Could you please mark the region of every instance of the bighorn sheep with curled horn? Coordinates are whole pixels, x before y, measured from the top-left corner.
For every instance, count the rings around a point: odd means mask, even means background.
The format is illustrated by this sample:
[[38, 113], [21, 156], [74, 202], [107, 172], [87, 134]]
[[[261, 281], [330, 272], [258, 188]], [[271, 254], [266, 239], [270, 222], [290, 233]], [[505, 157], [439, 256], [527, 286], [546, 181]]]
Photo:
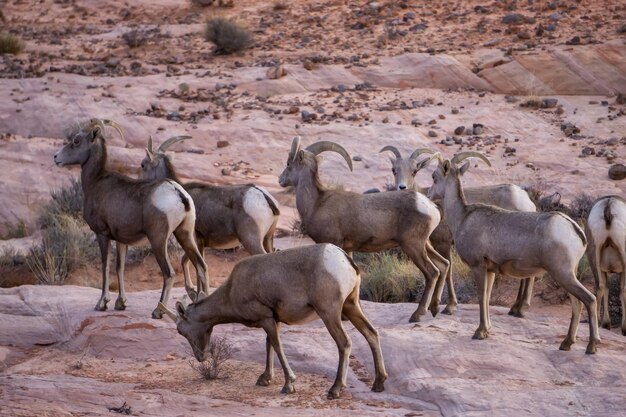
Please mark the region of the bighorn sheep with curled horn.
[[[279, 214], [278, 203], [267, 191], [252, 184], [242, 185], [224, 185], [218, 186], [198, 182], [182, 183], [177, 174], [169, 156], [164, 153], [170, 146], [180, 141], [192, 138], [188, 136], [177, 136], [165, 140], [155, 152], [152, 146], [152, 138], [149, 139], [145, 157], [141, 163], [140, 179], [169, 179], [177, 182], [192, 196], [196, 209], [196, 238], [201, 254], [205, 247], [220, 249], [232, 248], [241, 243], [248, 252], [253, 255], [273, 252], [273, 238]], [[188, 259], [185, 255], [182, 260], [185, 279], [188, 280]]]
[[305, 149], [300, 149], [300, 136], [293, 139], [286, 166], [279, 179], [280, 186], [294, 186], [296, 193], [296, 205], [306, 232], [316, 243], [324, 242], [333, 243], [348, 251], [374, 252], [399, 246], [426, 277], [426, 286], [417, 310], [410, 316], [410, 322], [419, 321], [429, 305], [433, 316], [438, 313], [438, 305], [431, 303], [432, 295], [440, 273], [445, 275], [449, 263], [433, 249], [428, 239], [440, 220], [439, 209], [427, 198], [418, 192], [395, 192], [364, 194], [326, 188], [319, 180], [317, 155], [325, 151], [332, 151], [340, 154], [352, 170], [352, 165], [350, 157], [344, 148], [335, 143], [327, 141], [316, 142]]
[[[536, 212], [536, 207], [526, 192], [518, 186], [513, 184], [500, 184], [475, 187], [468, 187], [464, 189], [466, 198], [469, 204], [478, 203], [492, 205], [508, 210], [519, 211]], [[392, 167], [396, 188], [400, 190], [407, 189], [427, 193], [429, 188], [419, 188], [415, 181], [415, 176], [419, 171], [430, 163], [430, 158], [418, 162], [417, 157], [425, 153], [431, 154], [435, 152], [427, 148], [420, 148], [415, 150], [408, 159], [403, 159], [399, 150], [394, 146], [389, 145], [382, 148], [379, 152], [388, 151], [394, 153], [395, 159], [391, 159]], [[435, 249], [451, 263], [452, 236], [444, 219], [431, 235], [430, 239]], [[520, 285], [516, 301], [508, 313], [517, 317], [523, 317], [523, 313], [530, 305], [533, 292], [534, 278], [527, 278], [520, 281]], [[450, 267], [446, 276], [446, 284], [448, 288], [448, 301], [443, 313], [452, 314], [455, 310], [458, 303], [455, 292]]]
[[[107, 152], [104, 135], [105, 126], [113, 126], [122, 135], [121, 128], [115, 123], [108, 120], [94, 119], [69, 130], [67, 134], [68, 143], [54, 155], [54, 161], [59, 166], [80, 165], [82, 187], [84, 194], [83, 217], [95, 235], [101, 252], [102, 268], [102, 296], [96, 305], [95, 310], [106, 310], [109, 300], [109, 268], [108, 257], [111, 239], [116, 241], [117, 255], [116, 264], [119, 286], [119, 295], [115, 304], [115, 310], [125, 310], [126, 300], [124, 285], [124, 265], [128, 245], [147, 237], [162, 272], [164, 281], [160, 301], [166, 303], [174, 280], [174, 271], [168, 259], [167, 244], [169, 237], [173, 234], [195, 267], [198, 277], [198, 291], [207, 290], [206, 266], [196, 245], [194, 237], [195, 209], [192, 199], [182, 187], [173, 181], [168, 180], [154, 181], [136, 180], [107, 169]], [[185, 281], [187, 291], [193, 299], [196, 294], [190, 282]], [[152, 318], [162, 318], [162, 312], [157, 307], [152, 313]]]
[[587, 243], [583, 231], [571, 218], [559, 212], [544, 213], [511, 211], [484, 204], [468, 204], [459, 178], [469, 167], [469, 161], [459, 167], [459, 163], [469, 157], [477, 157], [491, 166], [489, 161], [482, 153], [467, 151], [456, 154], [451, 160], [445, 160], [437, 153], [440, 163], [433, 173], [434, 184], [429, 191], [429, 197], [442, 200], [446, 221], [453, 235], [456, 249], [463, 261], [470, 266], [478, 288], [480, 311], [480, 324], [474, 335], [474, 339], [483, 339], [489, 336], [491, 325], [489, 314], [489, 301], [496, 272], [516, 278], [525, 278], [547, 272], [569, 293], [572, 304], [572, 315], [568, 334], [560, 346], [560, 350], [568, 350], [575, 341], [581, 310], [581, 301], [585, 306], [589, 315], [590, 336], [586, 352], [591, 354], [596, 352], [597, 344], [600, 340], [597, 319], [596, 298], [576, 279], [576, 270]]
[[376, 375], [372, 390], [376, 392], [384, 391], [384, 382], [387, 378], [378, 333], [364, 315], [359, 302], [360, 275], [357, 267], [344, 251], [332, 244], [319, 244], [288, 249], [270, 254], [249, 257], [236, 264], [226, 282], [205, 299], [201, 293], [196, 302], [187, 307], [181, 302], [176, 302], [177, 314], [160, 303], [160, 308], [176, 321], [178, 332], [189, 341], [197, 361], [204, 361], [213, 328], [217, 324], [240, 323], [250, 327], [261, 327], [266, 333], [266, 368], [257, 381], [257, 385], [266, 386], [272, 382], [274, 375], [274, 349], [277, 354], [284, 372], [285, 382], [282, 393], [295, 393], [294, 383], [296, 378], [287, 361], [280, 338], [281, 323], [291, 324], [304, 324], [320, 317], [339, 348], [339, 364], [335, 381], [328, 393], [329, 399], [338, 398], [345, 385], [351, 345], [351, 341], [341, 322], [342, 315], [348, 319], [365, 338], [372, 351]]
[[[589, 240], [589, 244], [587, 248], [587, 255], [595, 280], [597, 293], [598, 313], [601, 318], [601, 326], [610, 329], [611, 325], [608, 304], [609, 291], [607, 285], [608, 273], [620, 273], [620, 295], [622, 311], [621, 333], [626, 337], [626, 205], [626, 201], [619, 196], [606, 196], [597, 200], [590, 211], [586, 225], [586, 234]], [[599, 314], [602, 309], [603, 314]]]

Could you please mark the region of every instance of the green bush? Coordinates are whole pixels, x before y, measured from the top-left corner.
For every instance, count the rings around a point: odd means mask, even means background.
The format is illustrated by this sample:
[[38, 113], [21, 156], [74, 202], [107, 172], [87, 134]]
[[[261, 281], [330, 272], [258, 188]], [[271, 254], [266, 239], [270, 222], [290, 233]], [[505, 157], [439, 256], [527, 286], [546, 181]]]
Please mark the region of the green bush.
[[211, 42], [216, 45], [215, 53], [220, 54], [230, 54], [244, 50], [250, 47], [252, 43], [252, 36], [249, 31], [232, 20], [220, 17], [208, 19], [206, 26], [204, 35], [206, 40]]
[[11, 54], [16, 55], [23, 51], [24, 46], [23, 43], [20, 39], [15, 36], [6, 33], [2, 33], [0, 36], [0, 54]]
[[417, 295], [423, 291], [425, 285], [423, 276], [414, 264], [402, 253], [393, 250], [370, 254], [360, 254], [355, 257], [362, 271], [361, 298], [369, 301], [395, 303], [414, 301]]
[[41, 210], [38, 221], [39, 227], [46, 228], [55, 224], [57, 218], [62, 215], [68, 215], [82, 220], [82, 213], [84, 197], [80, 180], [72, 178], [69, 185], [51, 193], [51, 200]]

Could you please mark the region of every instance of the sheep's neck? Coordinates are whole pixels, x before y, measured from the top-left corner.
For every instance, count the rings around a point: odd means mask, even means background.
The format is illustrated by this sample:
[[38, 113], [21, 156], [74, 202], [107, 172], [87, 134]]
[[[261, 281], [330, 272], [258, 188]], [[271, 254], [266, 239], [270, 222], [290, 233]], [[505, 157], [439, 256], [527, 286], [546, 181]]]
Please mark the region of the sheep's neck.
[[314, 172], [308, 172], [304, 175], [301, 175], [296, 188], [296, 205], [301, 218], [305, 225], [312, 216], [319, 200], [322, 192], [321, 186]]
[[451, 174], [446, 180], [445, 196], [443, 200], [444, 214], [447, 223], [453, 236], [455, 236], [458, 229], [462, 222], [466, 212], [467, 204], [459, 176]]
[[107, 153], [105, 145], [100, 141], [99, 141], [91, 145], [91, 147], [88, 159], [81, 165], [81, 180], [84, 194], [86, 198], [91, 190], [93, 190], [93, 185], [106, 173]]
[[170, 179], [182, 185], [182, 183], [178, 176], [176, 171], [173, 165], [170, 160], [167, 157], [163, 159], [164, 174], [164, 178]]
[[217, 289], [199, 304], [196, 308], [197, 315], [193, 319], [206, 324], [211, 327], [218, 324], [231, 323], [238, 323], [242, 321], [240, 317], [233, 308], [233, 302], [231, 302], [229, 295], [229, 285], [223, 285]]

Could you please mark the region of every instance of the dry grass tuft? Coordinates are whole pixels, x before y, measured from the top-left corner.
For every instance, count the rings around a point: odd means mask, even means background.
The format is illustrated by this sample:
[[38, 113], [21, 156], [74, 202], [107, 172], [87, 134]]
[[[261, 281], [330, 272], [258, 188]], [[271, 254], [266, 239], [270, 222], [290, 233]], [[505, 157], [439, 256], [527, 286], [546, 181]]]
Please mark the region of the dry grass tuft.
[[401, 252], [393, 250], [369, 254], [356, 254], [355, 259], [362, 271], [361, 294], [362, 299], [371, 301], [392, 303], [407, 302], [412, 302], [425, 286], [424, 279], [417, 267]]
[[0, 54], [11, 54], [16, 55], [23, 51], [24, 45], [22, 41], [17, 37], [10, 34], [2, 33], [0, 36]]
[[232, 20], [221, 17], [212, 18], [207, 21], [204, 36], [206, 40], [215, 44], [216, 48], [214, 52], [217, 54], [230, 54], [242, 51], [248, 48], [252, 45], [252, 35], [248, 30]]
[[206, 380], [213, 380], [218, 379], [223, 369], [223, 365], [232, 358], [233, 348], [226, 338], [215, 336], [214, 335], [209, 343], [209, 356], [204, 362], [198, 362], [194, 359], [189, 360], [190, 367]]

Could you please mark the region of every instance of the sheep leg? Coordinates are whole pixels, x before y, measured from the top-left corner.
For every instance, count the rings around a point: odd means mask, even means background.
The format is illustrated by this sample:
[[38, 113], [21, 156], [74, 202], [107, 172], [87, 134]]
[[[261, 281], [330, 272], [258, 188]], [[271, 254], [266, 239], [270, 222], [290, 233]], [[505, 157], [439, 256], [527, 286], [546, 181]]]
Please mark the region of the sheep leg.
[[284, 372], [285, 380], [285, 384], [280, 393], [287, 394], [295, 393], [294, 381], [295, 383], [296, 377], [288, 363], [282, 347], [279, 332], [279, 327], [277, 322], [272, 318], [264, 320], [261, 324], [261, 326], [265, 331], [269, 339], [272, 346], [276, 352]]
[[194, 294], [192, 283], [187, 267], [188, 261], [191, 261], [196, 271], [198, 292], [203, 291], [208, 294], [208, 280], [207, 267], [196, 243], [193, 230], [189, 230], [181, 225], [173, 232], [176, 239], [181, 246], [185, 253], [181, 261], [183, 268], [183, 272], [185, 276], [185, 286], [189, 297], [193, 300], [197, 299], [197, 294]]
[[589, 323], [590, 331], [589, 342], [586, 351], [587, 354], [592, 354], [596, 352], [598, 343], [600, 339], [598, 328], [598, 314], [596, 301], [596, 297], [591, 293], [577, 280], [575, 275], [571, 272], [567, 273], [551, 272], [551, 276], [567, 291], [577, 299], [572, 301], [572, 317], [568, 333], [560, 347], [561, 350], [569, 350], [571, 346], [575, 341], [580, 315], [581, 306], [578, 300], [585, 305], [589, 316]]
[[101, 297], [95, 307], [95, 311], [105, 311], [107, 308], [107, 304], [110, 300], [109, 285], [109, 264], [108, 259], [110, 248], [110, 239], [103, 235], [98, 235], [96, 236], [99, 247], [101, 256], [102, 272], [102, 292]]
[[596, 296], [598, 315], [600, 319], [600, 326], [607, 329], [611, 330], [611, 323], [609, 311], [608, 300], [609, 296], [608, 283], [608, 273], [604, 271], [599, 271], [598, 286]]
[[[274, 350], [271, 343], [269, 335], [266, 338], [266, 366], [265, 371], [261, 374], [257, 380], [256, 385], [261, 386], [268, 386], [272, 382], [274, 375]], [[280, 321], [276, 324], [277, 326], [277, 331], [280, 331]]]
[[128, 245], [118, 242], [116, 244], [116, 272], [118, 279], [119, 294], [116, 300], [115, 305], [115, 310], [125, 310], [126, 297], [125, 293], [124, 282], [124, 276], [125, 262], [127, 253]]
[[236, 224], [236, 231], [238, 239], [246, 250], [252, 255], [267, 253], [263, 244], [264, 237], [257, 224], [254, 218], [248, 217], [241, 220]]
[[520, 282], [519, 287], [515, 303], [513, 305], [509, 311], [508, 314], [513, 316], [523, 318], [523, 308], [527, 298], [531, 298], [528, 295], [528, 290], [529, 282], [532, 278], [521, 279]]
[[372, 391], [376, 392], [380, 392], [384, 391], [384, 383], [388, 376], [385, 367], [378, 332], [369, 321], [364, 314], [360, 306], [358, 288], [357, 286], [344, 303], [342, 312], [350, 321], [354, 326], [364, 337], [369, 345], [372, 352], [375, 368], [375, 380], [372, 387]]
[[318, 314], [324, 323], [331, 336], [335, 341], [337, 345], [339, 356], [339, 362], [336, 377], [334, 383], [328, 392], [328, 399], [335, 399], [339, 398], [343, 389], [347, 384], [347, 370], [349, 363], [349, 358], [352, 343], [341, 323], [341, 315], [336, 312], [332, 312], [318, 311]]
[[489, 277], [489, 273], [482, 267], [474, 267], [472, 270], [475, 281], [477, 286], [479, 299], [480, 321], [479, 325], [472, 338], [481, 340], [487, 338], [489, 335], [489, 323], [488, 312], [489, 301], [488, 297], [489, 293], [488, 283]]
[[[167, 241], [170, 234], [163, 234], [163, 235], [152, 237], [148, 236], [150, 241], [154, 255], [161, 270], [163, 277], [163, 286], [160, 301], [162, 304], [166, 305], [169, 298], [169, 295], [174, 282], [175, 274], [174, 270], [169, 261], [167, 250]], [[152, 318], [157, 319], [162, 319], [163, 314], [157, 306], [152, 313]]]
[[430, 258], [440, 272], [436, 282], [435, 291], [436, 296], [431, 301], [430, 307], [431, 314], [435, 317], [439, 311], [439, 307], [447, 274], [450, 268], [450, 263], [433, 248], [429, 242], [427, 242], [426, 247]]
[[274, 252], [274, 235], [276, 226], [275, 222], [270, 229], [266, 234], [264, 237], [263, 242], [263, 246], [266, 253], [270, 253]]
[[[622, 312], [621, 331], [623, 336], [626, 336], [626, 271], [620, 274], [620, 296]], [[606, 303], [608, 306], [608, 301]]]
[[426, 307], [430, 305], [434, 290], [435, 285], [440, 273], [432, 261], [428, 258], [427, 254], [426, 247], [416, 248], [409, 245], [403, 245], [401, 248], [415, 264], [425, 277], [426, 285], [418, 307], [409, 319], [409, 322], [419, 322], [421, 317], [426, 314]]
[[489, 308], [492, 291], [495, 280], [495, 272], [493, 272], [487, 271], [486, 275], [487, 279], [487, 293], [486, 306], [487, 312], [486, 310], [487, 327], [488, 331], [490, 331], [492, 327], [492, 325], [490, 319]]

